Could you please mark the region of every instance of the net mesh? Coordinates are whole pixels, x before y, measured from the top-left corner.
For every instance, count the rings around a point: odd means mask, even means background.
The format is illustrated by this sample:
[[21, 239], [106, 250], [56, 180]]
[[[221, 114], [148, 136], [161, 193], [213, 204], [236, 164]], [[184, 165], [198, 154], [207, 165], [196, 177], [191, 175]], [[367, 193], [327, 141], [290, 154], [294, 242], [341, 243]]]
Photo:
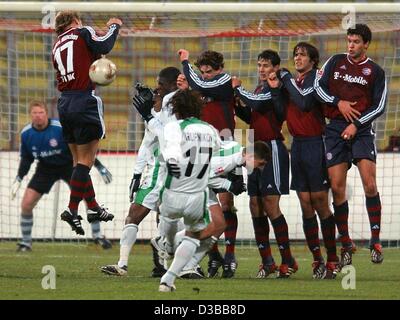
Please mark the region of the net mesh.
[[[292, 49], [298, 41], [308, 41], [319, 49], [322, 63], [333, 54], [346, 51], [345, 32], [342, 28], [343, 14], [217, 14], [111, 13], [82, 13], [83, 23], [103, 32], [108, 18], [114, 16], [120, 17], [124, 23], [121, 34], [112, 52], [108, 56], [118, 67], [117, 79], [109, 86], [96, 89], [104, 101], [107, 139], [101, 142], [99, 158], [113, 174], [113, 183], [105, 186], [94, 168], [91, 174], [99, 201], [105, 203], [116, 216], [113, 222], [102, 225], [104, 233], [111, 238], [119, 238], [129, 205], [127, 192], [135, 161], [135, 154], [140, 144], [143, 133], [143, 123], [130, 106], [131, 87], [138, 81], [155, 87], [158, 71], [167, 66], [180, 67], [177, 51], [181, 48], [189, 49], [191, 61], [203, 50], [215, 50], [224, 54], [226, 72], [240, 77], [248, 90], [252, 90], [257, 84], [256, 60], [258, 53], [267, 48], [275, 50], [281, 55], [282, 66], [293, 70], [292, 59]], [[32, 98], [46, 101], [50, 110], [50, 116], [57, 117], [56, 106], [58, 95], [55, 85], [55, 76], [51, 62], [51, 49], [55, 36], [53, 31], [42, 27], [43, 14], [27, 12], [1, 13], [0, 26], [0, 142], [1, 149], [0, 200], [0, 238], [19, 238], [20, 202], [26, 185], [33, 173], [34, 164], [16, 199], [12, 202], [8, 192], [17, 172], [20, 131], [29, 121], [27, 107]], [[400, 14], [357, 14], [357, 23], [367, 23], [373, 31], [373, 40], [367, 54], [384, 68], [389, 84], [389, 94], [386, 112], [376, 121], [377, 141], [378, 150], [384, 151], [390, 138], [400, 126], [400, 31]], [[400, 236], [400, 176], [400, 159], [398, 153], [381, 153], [378, 158], [378, 187], [382, 196], [383, 210], [382, 238], [397, 241]], [[61, 182], [58, 193], [56, 187], [40, 201], [34, 212], [35, 219], [34, 238], [77, 238], [64, 223], [58, 220], [58, 215], [68, 202], [68, 187]], [[350, 227], [353, 237], [360, 240], [369, 238], [369, 226], [361, 182], [357, 172], [351, 168], [348, 180], [350, 201]], [[281, 198], [281, 208], [289, 224], [290, 238], [303, 239], [301, 212], [296, 195], [292, 193]], [[236, 199], [240, 223], [238, 234], [239, 239], [253, 239], [253, 231], [247, 196], [242, 195]], [[138, 238], [149, 238], [157, 233], [153, 214], [141, 224]], [[285, 142], [290, 148], [291, 137], [284, 126]], [[237, 128], [246, 130], [247, 126], [237, 118]], [[89, 226], [85, 222], [86, 234], [90, 236]]]

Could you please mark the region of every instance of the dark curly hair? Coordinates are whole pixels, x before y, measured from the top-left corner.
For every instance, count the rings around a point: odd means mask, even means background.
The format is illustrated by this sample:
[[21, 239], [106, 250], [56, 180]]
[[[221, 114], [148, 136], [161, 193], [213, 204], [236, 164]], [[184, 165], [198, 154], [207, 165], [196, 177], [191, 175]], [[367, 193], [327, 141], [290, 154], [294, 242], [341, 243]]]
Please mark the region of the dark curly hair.
[[173, 107], [172, 109], [172, 113], [175, 114], [178, 119], [184, 119], [192, 117], [200, 118], [202, 106], [203, 106], [203, 102], [199, 93], [195, 91], [190, 90], [179, 90], [175, 93], [171, 99], [170, 103], [171, 103]]
[[214, 70], [218, 70], [220, 68], [224, 68], [224, 58], [222, 54], [218, 52], [207, 50], [209, 51], [204, 51], [197, 59], [194, 64], [199, 68], [201, 67], [199, 66], [207, 65], [211, 66]]
[[294, 47], [293, 52], [293, 56], [294, 58], [296, 54], [298, 49], [304, 49], [312, 62], [314, 62], [313, 69], [317, 69], [318, 68], [319, 60], [319, 53], [317, 48], [311, 44], [306, 42], [300, 42]]

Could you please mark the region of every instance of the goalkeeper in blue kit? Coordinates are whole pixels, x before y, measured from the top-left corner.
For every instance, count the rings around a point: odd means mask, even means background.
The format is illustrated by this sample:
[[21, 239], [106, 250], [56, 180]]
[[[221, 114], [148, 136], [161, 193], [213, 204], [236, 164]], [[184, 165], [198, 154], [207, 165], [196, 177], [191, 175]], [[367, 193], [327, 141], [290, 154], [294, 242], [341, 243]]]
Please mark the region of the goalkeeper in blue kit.
[[[32, 245], [33, 210], [43, 195], [48, 193], [56, 181], [63, 180], [69, 185], [73, 167], [72, 156], [67, 145], [62, 136], [62, 127], [58, 120], [48, 118], [48, 111], [46, 105], [42, 102], [34, 101], [30, 103], [29, 110], [32, 122], [24, 127], [21, 133], [21, 144], [20, 151], [21, 159], [19, 165], [18, 172], [11, 190], [11, 198], [14, 199], [24, 177], [28, 172], [34, 160], [38, 160], [38, 162], [35, 173], [29, 182], [22, 199], [21, 208], [21, 219], [20, 223], [22, 235], [22, 240], [18, 245], [18, 251], [22, 252], [31, 251]], [[91, 224], [92, 234], [96, 244], [100, 244], [104, 249], [108, 249], [112, 247], [111, 242], [104, 237], [100, 235], [100, 224], [98, 220]], [[104, 165], [96, 158], [95, 165], [106, 185], [112, 181], [112, 175]], [[90, 201], [91, 195], [88, 194], [84, 200]]]

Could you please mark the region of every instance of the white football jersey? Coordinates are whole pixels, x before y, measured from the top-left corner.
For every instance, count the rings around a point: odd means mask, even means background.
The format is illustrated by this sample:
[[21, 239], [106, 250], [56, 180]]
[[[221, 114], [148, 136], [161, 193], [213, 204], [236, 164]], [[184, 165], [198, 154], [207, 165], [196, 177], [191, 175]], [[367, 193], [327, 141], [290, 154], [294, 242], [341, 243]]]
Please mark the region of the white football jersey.
[[[143, 173], [145, 169], [146, 165], [153, 166], [156, 160], [154, 156], [155, 152], [160, 148], [160, 144], [159, 139], [156, 133], [149, 129], [149, 124], [145, 123], [145, 133], [140, 147], [138, 153], [136, 160], [136, 164], [134, 169], [134, 173], [137, 174]], [[172, 114], [172, 108], [169, 102], [172, 97], [176, 92], [176, 90], [164, 96], [163, 98], [161, 110], [159, 112], [155, 112], [153, 108], [151, 111], [152, 114], [158, 121], [159, 128], [161, 128], [168, 122], [177, 120], [174, 114]]]
[[220, 149], [212, 155], [211, 164], [210, 178], [212, 178], [225, 175], [240, 166], [244, 163], [243, 154], [243, 148], [238, 142], [234, 141], [221, 141]]
[[168, 176], [165, 185], [165, 187], [176, 192], [191, 193], [205, 191], [207, 187], [210, 173], [210, 162], [213, 154], [219, 150], [220, 146], [220, 140], [219, 135], [215, 128], [207, 123], [193, 117], [183, 120], [179, 120], [175, 122], [169, 122], [164, 128], [164, 139], [165, 143], [161, 145], [161, 152], [165, 160], [174, 159], [177, 161], [181, 172], [180, 178]]

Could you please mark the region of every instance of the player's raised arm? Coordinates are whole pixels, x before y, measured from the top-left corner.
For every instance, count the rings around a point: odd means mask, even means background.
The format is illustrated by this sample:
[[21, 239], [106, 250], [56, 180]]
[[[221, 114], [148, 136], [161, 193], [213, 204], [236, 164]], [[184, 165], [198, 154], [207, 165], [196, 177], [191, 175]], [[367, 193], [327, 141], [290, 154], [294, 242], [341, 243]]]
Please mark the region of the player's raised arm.
[[360, 115], [359, 119], [354, 121], [353, 124], [357, 127], [363, 126], [369, 124], [373, 121], [383, 113], [385, 109], [387, 98], [387, 83], [384, 70], [377, 66], [376, 71], [377, 75], [374, 82], [373, 92], [372, 105]]
[[270, 73], [267, 80], [271, 91], [271, 95], [273, 103], [273, 106], [275, 114], [278, 120], [282, 122], [285, 120], [285, 113], [287, 102], [287, 97], [283, 92], [281, 86], [281, 84], [275, 72], [271, 72], [273, 73]]
[[289, 93], [290, 97], [296, 105], [301, 111], [306, 112], [311, 111], [314, 107], [317, 100], [314, 95], [314, 83], [316, 75], [316, 70], [312, 70], [310, 75], [304, 79], [304, 89], [298, 87], [295, 80], [289, 71], [285, 69], [281, 69], [280, 74], [283, 84]]
[[256, 94], [250, 92], [246, 90], [241, 86], [239, 86], [234, 88], [235, 95], [240, 98], [241, 101], [248, 107], [256, 111], [266, 110], [267, 107], [268, 109], [271, 105], [267, 103], [272, 101], [272, 99], [270, 89], [264, 86], [261, 92]]
[[184, 49], [180, 49], [178, 52], [183, 68], [183, 72], [190, 87], [194, 90], [198, 91], [205, 96], [210, 97], [221, 100], [227, 100], [232, 97], [231, 80], [231, 75], [222, 72], [222, 66], [217, 66], [203, 65], [200, 67], [205, 69], [201, 71], [204, 77], [200, 77], [195, 71], [190, 63], [188, 59], [189, 55], [188, 51]]
[[81, 34], [91, 51], [96, 54], [105, 54], [109, 53], [112, 49], [115, 43], [120, 28], [122, 24], [121, 20], [117, 18], [111, 18], [107, 23], [107, 27], [109, 28], [108, 32], [103, 36], [98, 36], [93, 28], [89, 26], [83, 26]]

